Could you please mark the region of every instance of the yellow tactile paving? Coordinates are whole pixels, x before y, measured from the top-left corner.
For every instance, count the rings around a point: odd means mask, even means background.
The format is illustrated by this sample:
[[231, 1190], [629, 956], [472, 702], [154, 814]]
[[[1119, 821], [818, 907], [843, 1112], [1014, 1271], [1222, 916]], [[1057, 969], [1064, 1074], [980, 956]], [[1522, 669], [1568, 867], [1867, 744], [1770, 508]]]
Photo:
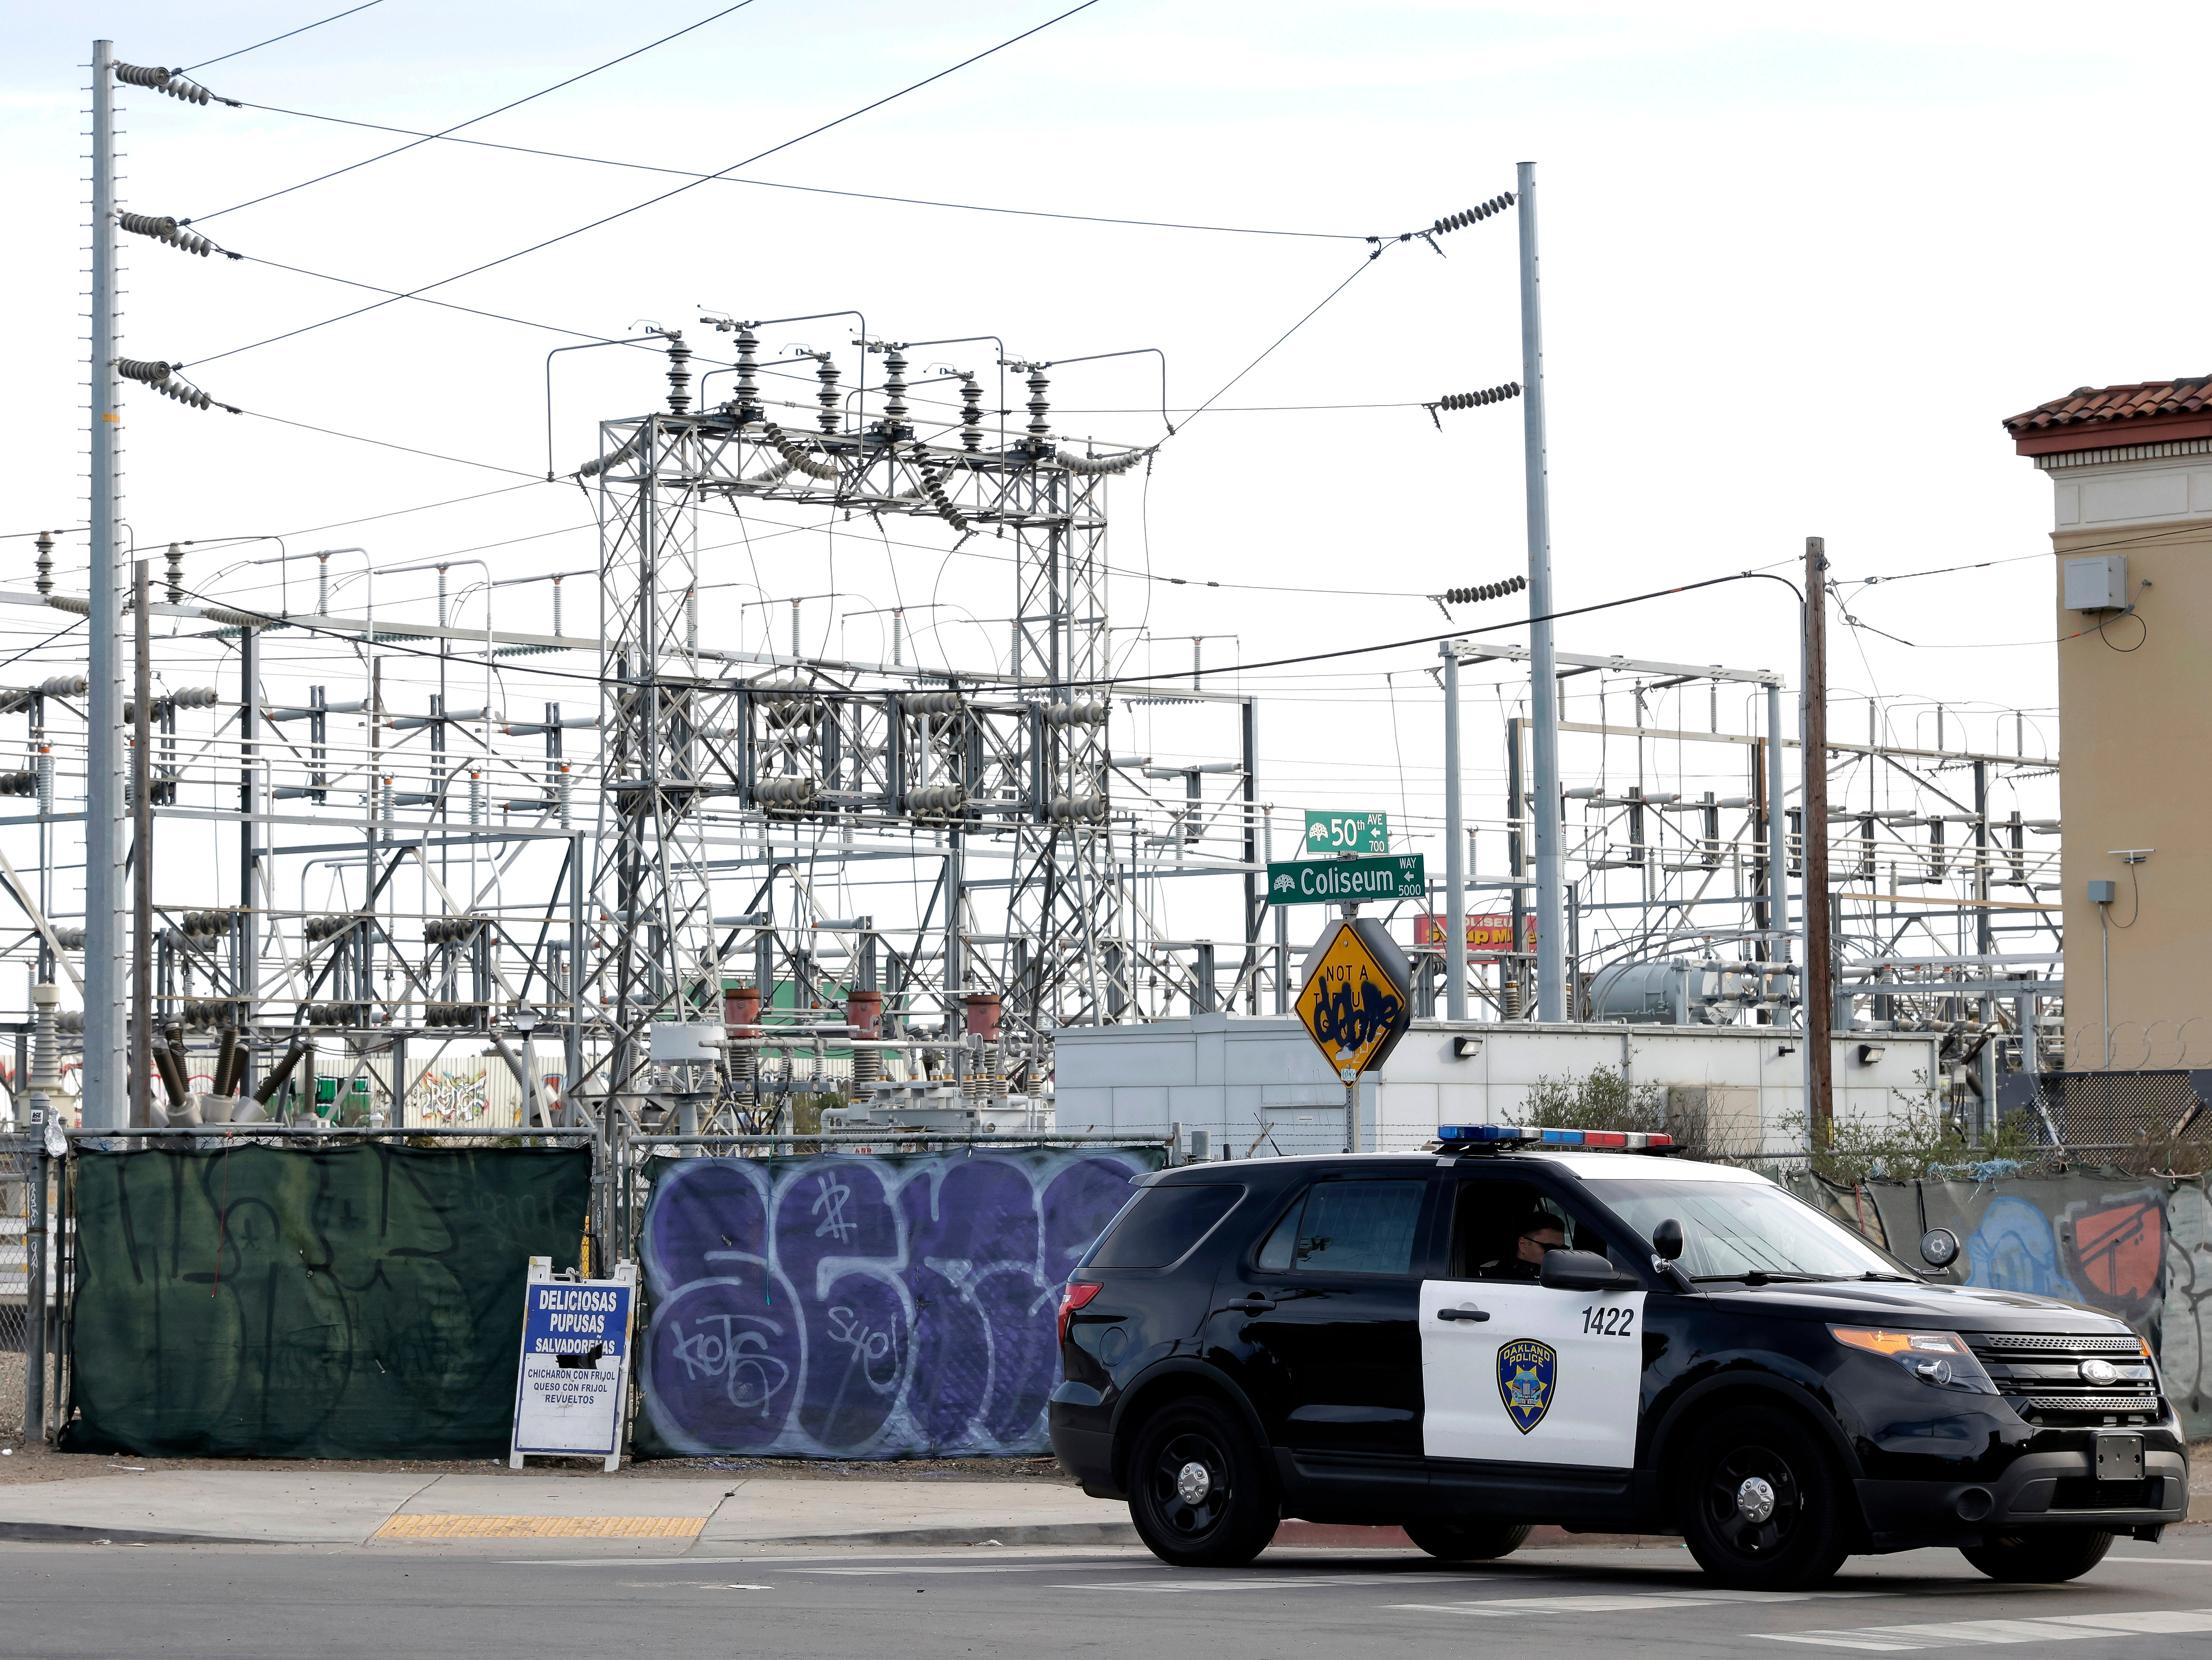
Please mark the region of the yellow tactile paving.
[[398, 1515], [392, 1517], [372, 1537], [380, 1539], [612, 1537], [695, 1537], [704, 1527], [703, 1517], [550, 1517], [475, 1515]]

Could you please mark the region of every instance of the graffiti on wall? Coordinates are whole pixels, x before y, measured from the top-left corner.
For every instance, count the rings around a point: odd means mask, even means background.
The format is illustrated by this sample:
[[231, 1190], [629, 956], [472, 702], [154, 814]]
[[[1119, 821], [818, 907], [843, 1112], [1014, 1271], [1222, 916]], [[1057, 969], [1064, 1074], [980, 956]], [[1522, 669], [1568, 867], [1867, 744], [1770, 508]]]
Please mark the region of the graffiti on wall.
[[2081, 1291], [2061, 1269], [2057, 1243], [2051, 1220], [2039, 1207], [2021, 1197], [2004, 1196], [1990, 1202], [1978, 1225], [1964, 1237], [1967, 1284], [2081, 1302]]
[[[2057, 1298], [2118, 1316], [2153, 1345], [2167, 1394], [2191, 1437], [2212, 1433], [2212, 1203], [2204, 1177], [2153, 1178], [2132, 1188], [2115, 1184], [2128, 1178], [2070, 1174], [1981, 1183], [1929, 1181], [1867, 1183], [1856, 1190], [1817, 1183], [1806, 1197], [1917, 1264], [1911, 1245], [1928, 1226], [1948, 1226], [1962, 1238], [1965, 1278], [1970, 1284]], [[1856, 1220], [1870, 1204], [1872, 1227]]]
[[2169, 1394], [2193, 1437], [2212, 1430], [2212, 1202], [2202, 1178], [2177, 1185], [2166, 1201], [2166, 1284], [2160, 1322], [2160, 1365]]
[[672, 1158], [656, 1163], [640, 1250], [651, 1321], [639, 1351], [641, 1450], [854, 1458], [1040, 1454], [1047, 1450], [1043, 1411], [1057, 1375], [1055, 1324], [1059, 1289], [1085, 1250], [1129, 1197], [1132, 1176], [1158, 1167], [1158, 1152], [1024, 1149], [867, 1157], [826, 1155], [778, 1159]]

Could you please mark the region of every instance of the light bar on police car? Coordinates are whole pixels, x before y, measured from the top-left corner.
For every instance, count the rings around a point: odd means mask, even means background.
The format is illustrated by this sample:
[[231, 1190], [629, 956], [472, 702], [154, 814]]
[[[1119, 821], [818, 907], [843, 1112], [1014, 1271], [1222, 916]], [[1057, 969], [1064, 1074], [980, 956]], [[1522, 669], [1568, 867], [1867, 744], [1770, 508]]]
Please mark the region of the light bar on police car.
[[1545, 1146], [1601, 1148], [1632, 1151], [1672, 1148], [1674, 1139], [1668, 1134], [1540, 1128], [1505, 1125], [1443, 1125], [1437, 1131], [1437, 1140], [1442, 1144], [1512, 1146], [1538, 1143]]

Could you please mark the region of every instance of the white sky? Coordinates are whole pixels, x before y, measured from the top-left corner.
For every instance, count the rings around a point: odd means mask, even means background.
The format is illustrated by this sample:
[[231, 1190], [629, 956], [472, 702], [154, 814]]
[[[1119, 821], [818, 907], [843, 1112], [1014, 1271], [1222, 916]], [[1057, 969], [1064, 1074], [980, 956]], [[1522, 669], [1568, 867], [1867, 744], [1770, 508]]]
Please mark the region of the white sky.
[[[1031, 40], [750, 170], [759, 179], [1009, 207], [1355, 234], [1407, 230], [1510, 187], [1517, 159], [1540, 163], [1558, 601], [1565, 606], [1790, 559], [1817, 532], [1845, 578], [2033, 556], [2047, 548], [2048, 485], [2011, 452], [1999, 418], [2075, 386], [2203, 370], [2202, 164], [2175, 138], [2212, 26], [2203, 6], [1677, 4], [1167, 4], [1105, 0]], [[1019, 356], [1163, 347], [1176, 406], [1209, 395], [1361, 262], [1362, 244], [1073, 224], [713, 184], [444, 290], [440, 298], [596, 335], [656, 319], [714, 352], [701, 307], [762, 317], [860, 307], [874, 332], [908, 340], [994, 331]], [[140, 543], [309, 529], [521, 483], [544, 471], [544, 356], [563, 336], [406, 302], [234, 356], [222, 355], [375, 297], [332, 283], [129, 239], [125, 352], [172, 359], [245, 418], [136, 397], [126, 404], [126, 515]], [[1433, 633], [1444, 619], [1418, 594], [1522, 568], [1518, 405], [1431, 423], [1419, 408], [1206, 415], [1161, 451], [1150, 483], [1114, 487], [1117, 567], [1310, 591], [1274, 594], [1117, 581], [1115, 621], [1207, 641], [1209, 663]], [[0, 79], [11, 212], [5, 533], [82, 523], [82, 70], [96, 33], [128, 60], [177, 66], [216, 57], [337, 9], [324, 3], [15, 6]], [[916, 8], [851, 0], [758, 0], [685, 38], [468, 131], [480, 139], [709, 172], [863, 105], [1054, 15], [1053, 0]], [[286, 109], [426, 131], [475, 116], [705, 16], [713, 3], [382, 4], [200, 72], [218, 94]], [[210, 235], [255, 257], [392, 289], [436, 280], [682, 183], [667, 176], [440, 144], [207, 222]], [[1223, 401], [1228, 405], [1403, 403], [1519, 377], [1512, 217], [1390, 252]], [[2048, 570], [2033, 559], [1861, 593], [1852, 610], [1916, 647], [1837, 631], [1835, 684], [1993, 709], [2052, 704], [2052, 624]], [[1433, 812], [1437, 709], [1421, 648], [1268, 682], [1264, 796], [1295, 804]], [[323, 121], [129, 95], [125, 207], [204, 216], [400, 142]], [[589, 566], [593, 547], [574, 486], [539, 484], [484, 500], [291, 538], [292, 549], [362, 542], [392, 563], [481, 547], [502, 576]], [[843, 611], [936, 599], [1003, 618], [1012, 587], [1003, 565], [871, 544], [857, 524], [830, 550], [811, 533], [720, 573], [779, 596], [842, 589]], [[1795, 670], [1794, 618], [1771, 584], [1745, 584], [1564, 624], [1562, 648]], [[592, 421], [658, 402], [658, 363], [613, 350], [560, 360], [554, 450], [564, 471], [592, 452]], [[1130, 360], [1055, 373], [1057, 406], [1136, 411], [1157, 396], [1152, 370]], [[811, 606], [809, 645], [876, 656], [883, 621]], [[708, 597], [708, 636], [758, 644], [761, 611], [736, 587]], [[988, 668], [1005, 631], [951, 623], [922, 649]], [[1468, 745], [1477, 775], [1497, 771], [1496, 704], [1476, 675]], [[1138, 412], [1064, 417], [1061, 431], [1148, 441], [1158, 423]], [[514, 471], [498, 472], [295, 430], [263, 414]], [[836, 321], [769, 331], [769, 344], [846, 345]], [[1164, 723], [1115, 746], [1189, 750], [1201, 729]], [[501, 601], [504, 624], [546, 627], [543, 587]], [[29, 541], [0, 541], [0, 586], [28, 586]], [[1149, 648], [1158, 667], [1188, 662], [1187, 642]]]

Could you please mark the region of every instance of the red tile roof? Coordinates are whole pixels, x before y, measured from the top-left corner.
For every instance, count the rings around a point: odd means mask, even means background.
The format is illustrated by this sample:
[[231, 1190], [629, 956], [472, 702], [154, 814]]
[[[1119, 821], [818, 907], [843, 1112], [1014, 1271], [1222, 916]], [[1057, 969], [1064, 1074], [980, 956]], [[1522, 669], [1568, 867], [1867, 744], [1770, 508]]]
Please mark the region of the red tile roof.
[[2212, 374], [2094, 388], [2085, 386], [2003, 421], [2004, 427], [2014, 437], [2019, 453], [2026, 454], [2114, 447], [2165, 439], [2212, 435]]

